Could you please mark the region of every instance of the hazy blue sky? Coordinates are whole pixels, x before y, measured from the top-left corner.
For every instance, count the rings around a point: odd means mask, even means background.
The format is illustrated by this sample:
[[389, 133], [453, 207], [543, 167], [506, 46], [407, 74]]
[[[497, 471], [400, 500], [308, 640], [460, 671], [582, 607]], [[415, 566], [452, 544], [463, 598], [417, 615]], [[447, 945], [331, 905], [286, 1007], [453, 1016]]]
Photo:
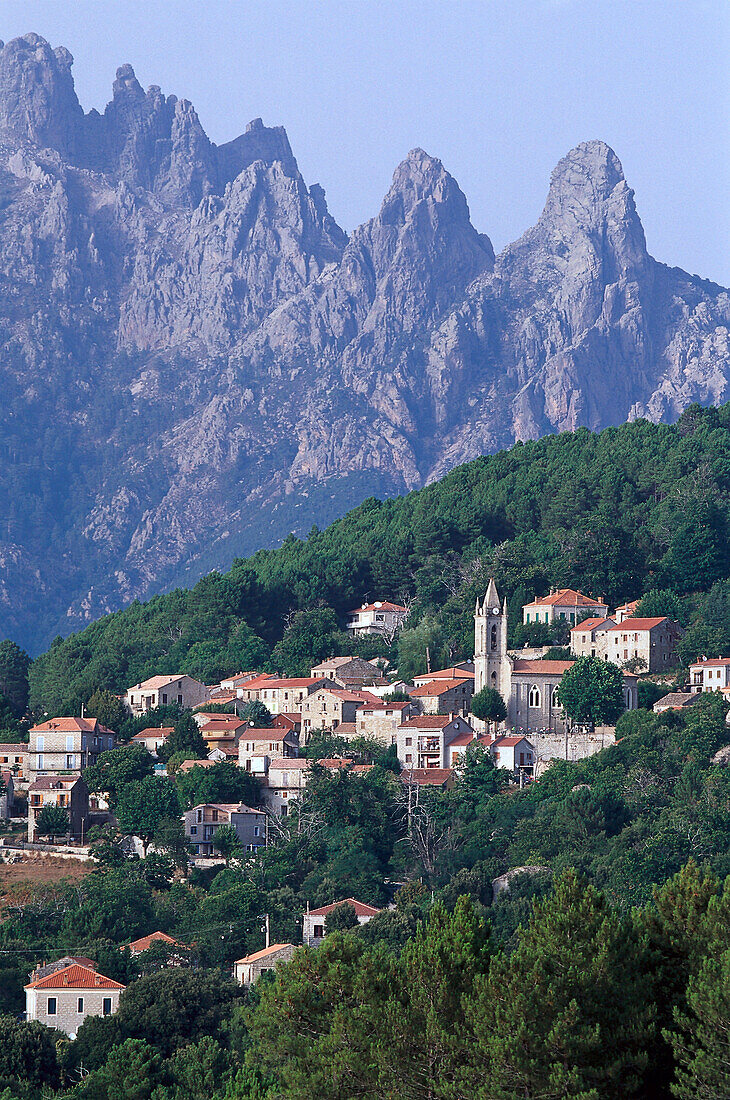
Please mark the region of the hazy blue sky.
[[415, 145], [440, 158], [465, 191], [476, 227], [489, 234], [498, 249], [521, 233], [540, 214], [553, 164], [577, 142], [598, 136], [617, 151], [636, 198], [650, 250], [657, 258], [730, 285], [730, 1], [721, 0], [261, 0], [1, 0], [0, 35], [5, 40], [30, 30], [72, 50], [77, 93], [85, 109], [105, 107], [117, 65], [130, 61], [144, 87], [152, 83], [193, 102], [208, 134], [218, 143], [236, 136], [253, 116], [285, 126], [305, 179], [324, 185], [333, 215], [348, 231], [376, 212], [397, 163]]

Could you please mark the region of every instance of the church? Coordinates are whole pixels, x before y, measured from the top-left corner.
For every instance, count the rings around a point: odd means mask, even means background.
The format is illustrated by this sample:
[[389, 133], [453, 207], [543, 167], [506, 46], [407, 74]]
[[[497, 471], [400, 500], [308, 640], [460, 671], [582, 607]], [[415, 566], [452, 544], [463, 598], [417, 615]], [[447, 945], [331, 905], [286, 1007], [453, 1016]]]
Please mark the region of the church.
[[[474, 656], [476, 693], [486, 686], [498, 690], [507, 707], [506, 727], [527, 737], [561, 735], [566, 732], [566, 723], [556, 694], [563, 674], [575, 663], [570, 660], [520, 659], [507, 651], [508, 612], [506, 598], [501, 605], [494, 579], [491, 579], [483, 603], [477, 600], [475, 610], [475, 645]], [[627, 710], [638, 707], [637, 677], [624, 673], [624, 703]]]

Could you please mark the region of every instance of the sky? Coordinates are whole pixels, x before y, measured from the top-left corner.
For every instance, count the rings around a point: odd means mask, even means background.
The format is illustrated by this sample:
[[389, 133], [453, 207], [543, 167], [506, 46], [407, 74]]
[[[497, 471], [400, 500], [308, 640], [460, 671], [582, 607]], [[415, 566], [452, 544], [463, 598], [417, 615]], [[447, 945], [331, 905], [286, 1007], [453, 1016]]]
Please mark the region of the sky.
[[730, 0], [301, 0], [1, 0], [0, 36], [4, 41], [32, 30], [73, 53], [76, 91], [85, 110], [106, 106], [117, 66], [131, 62], [141, 83], [192, 101], [208, 135], [219, 144], [237, 136], [254, 117], [286, 128], [305, 181], [323, 185], [333, 217], [348, 231], [376, 214], [397, 164], [416, 145], [440, 158], [466, 194], [474, 224], [500, 248], [520, 235], [539, 217], [554, 164], [578, 142], [600, 137], [619, 155], [645, 229], [649, 250], [657, 259], [730, 286]]

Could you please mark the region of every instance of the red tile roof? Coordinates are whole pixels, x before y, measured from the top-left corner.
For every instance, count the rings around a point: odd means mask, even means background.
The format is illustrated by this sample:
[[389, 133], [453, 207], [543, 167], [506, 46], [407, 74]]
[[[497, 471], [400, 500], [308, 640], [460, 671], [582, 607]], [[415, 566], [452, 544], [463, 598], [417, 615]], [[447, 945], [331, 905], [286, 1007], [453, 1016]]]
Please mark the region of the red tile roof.
[[588, 597], [578, 591], [569, 589], [563, 589], [542, 598], [536, 599], [530, 603], [523, 606], [527, 607], [552, 605], [565, 606], [607, 606], [604, 600]]
[[[300, 687], [307, 687], [319, 683], [331, 682], [325, 677], [298, 677], [300, 678], [278, 679], [271, 679], [266, 682], [262, 686], [268, 689], [277, 689]], [[247, 688], [251, 685], [247, 684], [243, 688]]]
[[408, 719], [399, 724], [399, 729], [429, 729], [444, 728], [452, 723], [454, 720], [453, 716], [445, 715], [424, 715]]
[[449, 680], [436, 680], [425, 684], [412, 690], [409, 694], [413, 697], [421, 697], [434, 696], [444, 694], [469, 682], [468, 678], [464, 678]]
[[65, 988], [86, 989], [92, 989], [96, 988], [125, 990], [125, 986], [95, 971], [89, 967], [75, 963], [26, 985], [25, 988], [46, 989], [61, 989]]
[[207, 759], [202, 759], [186, 760], [179, 765], [178, 771], [184, 774], [196, 767], [212, 767], [217, 762]]
[[449, 747], [468, 744], [474, 739], [475, 735], [473, 730], [469, 729], [459, 734], [451, 740], [449, 742]]
[[40, 776], [28, 787], [29, 791], [48, 790], [68, 790], [81, 780], [79, 773], [74, 775], [55, 776], [55, 775]]
[[475, 679], [475, 674], [474, 670], [464, 669], [459, 666], [453, 666], [448, 668], [428, 673], [424, 673], [413, 678], [416, 680], [423, 680], [427, 678], [434, 679]]
[[669, 621], [667, 617], [651, 617], [647, 618], [628, 618], [617, 624], [609, 628], [611, 632], [615, 631], [619, 632], [626, 631], [650, 630], [659, 625]]
[[301, 725], [301, 712], [281, 712], [272, 719], [272, 726], [279, 727], [293, 728], [298, 725]]
[[294, 948], [294, 945], [287, 943], [277, 943], [246, 956], [236, 961], [234, 965], [245, 965], [249, 964], [276, 953], [287, 948]]
[[283, 741], [292, 731], [288, 729], [273, 727], [260, 728], [254, 727], [249, 727], [242, 730], [240, 736], [240, 741], [255, 740]]
[[309, 767], [311, 763], [308, 759], [302, 758], [283, 758], [273, 758], [270, 762], [269, 769], [286, 770], [305, 770]]
[[576, 662], [572, 661], [546, 660], [537, 660], [515, 659], [513, 665], [513, 672], [522, 672], [533, 673], [539, 675], [561, 675], [567, 671]]
[[113, 732], [101, 724], [97, 718], [63, 717], [56, 717], [32, 727], [31, 732], [64, 732], [68, 733], [75, 732], [112, 734]]
[[130, 739], [134, 741], [151, 739], [155, 737], [160, 737], [165, 739], [171, 735], [174, 731], [174, 727], [148, 727], [138, 733]]
[[348, 903], [353, 906], [358, 917], [363, 916], [373, 916], [380, 912], [380, 910], [359, 901], [353, 898], [346, 898], [323, 907], [311, 910], [309, 916], [325, 916], [341, 905]]
[[449, 768], [445, 769], [437, 768], [427, 769], [404, 769], [400, 774], [400, 778], [405, 784], [416, 785], [425, 785], [442, 786], [452, 777], [454, 769]]
[[142, 937], [128, 944], [129, 949], [132, 954], [137, 954], [149, 949], [152, 943], [160, 942], [177, 946], [183, 946], [172, 937], [160, 931], [157, 931], [147, 936]]
[[582, 621], [581, 623], [571, 627], [571, 633], [586, 630], [592, 630], [609, 622], [613, 627], [614, 623], [613, 620], [609, 618], [594, 617]]
[[704, 659], [701, 661], [694, 662], [690, 667], [724, 666], [730, 664], [730, 658], [718, 658], [712, 659]]
[[372, 611], [387, 611], [407, 613], [407, 607], [386, 601], [376, 601], [376, 602], [364, 605], [349, 612], [348, 615], [355, 615], [361, 612]]

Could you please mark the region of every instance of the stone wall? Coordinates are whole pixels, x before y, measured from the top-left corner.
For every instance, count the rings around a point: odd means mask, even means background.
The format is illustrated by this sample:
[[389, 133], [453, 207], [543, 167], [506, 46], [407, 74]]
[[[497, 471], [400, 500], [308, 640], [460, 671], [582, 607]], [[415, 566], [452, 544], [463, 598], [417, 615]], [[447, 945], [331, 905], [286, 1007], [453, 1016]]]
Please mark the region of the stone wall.
[[574, 761], [588, 757], [615, 743], [615, 727], [609, 726], [596, 727], [593, 732], [576, 731], [567, 735], [553, 732], [545, 734], [530, 731], [529, 739], [535, 748], [537, 758], [536, 775], [542, 774], [551, 761], [555, 759]]

